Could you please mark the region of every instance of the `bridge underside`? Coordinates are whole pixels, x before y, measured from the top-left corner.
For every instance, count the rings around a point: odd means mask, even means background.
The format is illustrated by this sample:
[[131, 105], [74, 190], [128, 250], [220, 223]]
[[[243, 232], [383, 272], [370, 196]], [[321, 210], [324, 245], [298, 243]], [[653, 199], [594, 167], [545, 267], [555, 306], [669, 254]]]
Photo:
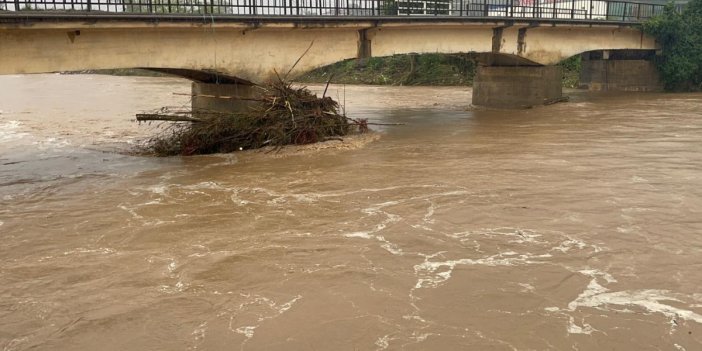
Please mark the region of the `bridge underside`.
[[245, 86], [263, 82], [276, 73], [285, 74], [297, 63], [291, 77], [345, 59], [413, 53], [470, 53], [484, 66], [506, 66], [533, 67], [553, 65], [568, 57], [587, 51], [609, 49], [655, 49], [655, 41], [646, 37], [637, 29], [619, 24], [603, 23], [551, 23], [547, 25], [511, 20], [476, 21], [439, 20], [420, 22], [395, 18], [391, 20], [335, 20], [317, 21], [279, 18], [274, 21], [244, 21], [154, 22], [139, 20], [102, 21], [66, 20], [41, 21], [29, 18], [22, 20], [0, 21], [0, 74], [34, 73], [117, 68], [145, 68], [176, 75], [207, 84], [233, 84]]

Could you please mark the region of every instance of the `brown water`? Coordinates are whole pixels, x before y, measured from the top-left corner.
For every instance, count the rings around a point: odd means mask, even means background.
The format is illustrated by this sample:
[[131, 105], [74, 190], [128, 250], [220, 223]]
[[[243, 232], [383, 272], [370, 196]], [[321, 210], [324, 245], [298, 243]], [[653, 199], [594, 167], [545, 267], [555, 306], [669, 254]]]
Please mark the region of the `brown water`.
[[170, 79], [96, 76], [0, 76], [0, 347], [4, 350], [342, 350], [702, 350], [702, 95], [629, 94], [596, 96], [576, 91], [571, 102], [523, 111], [468, 110], [469, 88], [337, 87], [351, 115], [406, 125], [381, 129], [379, 139], [362, 147], [287, 154], [284, 158], [257, 152], [201, 157], [158, 159], [116, 154], [150, 131], [129, 121], [133, 114], [153, 107], [188, 104], [172, 92], [188, 92], [188, 82]]

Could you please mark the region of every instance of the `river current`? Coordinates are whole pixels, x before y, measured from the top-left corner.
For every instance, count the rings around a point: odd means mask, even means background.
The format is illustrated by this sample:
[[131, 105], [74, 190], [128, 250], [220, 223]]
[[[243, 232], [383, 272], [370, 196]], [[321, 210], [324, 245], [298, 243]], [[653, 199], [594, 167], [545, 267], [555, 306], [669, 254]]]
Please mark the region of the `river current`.
[[153, 133], [155, 126], [132, 123], [133, 114], [160, 107], [188, 105], [189, 84], [179, 79], [85, 75], [0, 75], [0, 350], [702, 350], [702, 94], [596, 94], [571, 90], [571, 102], [525, 110], [487, 110], [470, 108], [470, 88], [336, 86], [331, 89], [352, 116], [400, 126], [377, 127], [372, 139], [304, 152], [249, 152], [181, 158], [152, 158], [129, 155], [133, 144]]

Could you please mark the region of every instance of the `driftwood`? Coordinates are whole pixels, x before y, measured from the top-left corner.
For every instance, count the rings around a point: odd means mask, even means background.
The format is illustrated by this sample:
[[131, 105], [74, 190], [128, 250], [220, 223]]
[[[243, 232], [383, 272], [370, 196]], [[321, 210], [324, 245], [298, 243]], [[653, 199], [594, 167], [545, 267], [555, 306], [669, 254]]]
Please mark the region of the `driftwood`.
[[253, 98], [233, 95], [229, 96], [212, 95], [208, 94], [197, 94], [177, 93], [173, 93], [173, 95], [185, 96], [196, 97], [215, 98], [218, 99], [229, 99], [247, 101], [265, 101], [264, 99], [258, 98]]
[[145, 113], [136, 115], [136, 120], [140, 122], [147, 121], [157, 121], [180, 122], [202, 122], [202, 119], [192, 117], [185, 115], [172, 115], [168, 114], [148, 113]]
[[[144, 113], [137, 115], [137, 121], [153, 121], [169, 123], [160, 133], [146, 143], [144, 152], [160, 156], [201, 154], [227, 152], [271, 146], [277, 148], [290, 144], [306, 144], [329, 140], [337, 140], [351, 132], [364, 132], [368, 130], [368, 120], [347, 118], [340, 110], [340, 105], [329, 96], [319, 97], [305, 88], [293, 88], [291, 84], [279, 77], [274, 82], [259, 86], [260, 94], [256, 99], [240, 99], [254, 101], [246, 111], [226, 113], [210, 111], [197, 111], [197, 115], [164, 109], [151, 113]], [[207, 95], [206, 97], [235, 99], [240, 97], [230, 97]]]

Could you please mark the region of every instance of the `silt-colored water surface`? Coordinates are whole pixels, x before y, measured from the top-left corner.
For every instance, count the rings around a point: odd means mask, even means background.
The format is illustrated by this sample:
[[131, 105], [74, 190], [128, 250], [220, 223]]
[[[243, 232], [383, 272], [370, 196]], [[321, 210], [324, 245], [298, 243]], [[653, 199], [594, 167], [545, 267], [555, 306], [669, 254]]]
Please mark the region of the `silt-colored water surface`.
[[172, 92], [189, 92], [189, 83], [176, 79], [96, 76], [31, 75], [0, 78], [0, 349], [14, 350], [701, 350], [702, 346], [702, 94], [648, 94], [596, 95], [574, 91], [571, 102], [522, 111], [470, 109], [470, 88], [336, 87], [334, 94], [344, 101], [351, 116], [404, 125], [380, 129], [378, 139], [355, 148], [331, 148], [279, 157], [261, 152], [165, 159], [130, 156], [120, 153], [152, 130], [129, 121], [134, 113], [166, 105], [178, 106], [189, 102]]

